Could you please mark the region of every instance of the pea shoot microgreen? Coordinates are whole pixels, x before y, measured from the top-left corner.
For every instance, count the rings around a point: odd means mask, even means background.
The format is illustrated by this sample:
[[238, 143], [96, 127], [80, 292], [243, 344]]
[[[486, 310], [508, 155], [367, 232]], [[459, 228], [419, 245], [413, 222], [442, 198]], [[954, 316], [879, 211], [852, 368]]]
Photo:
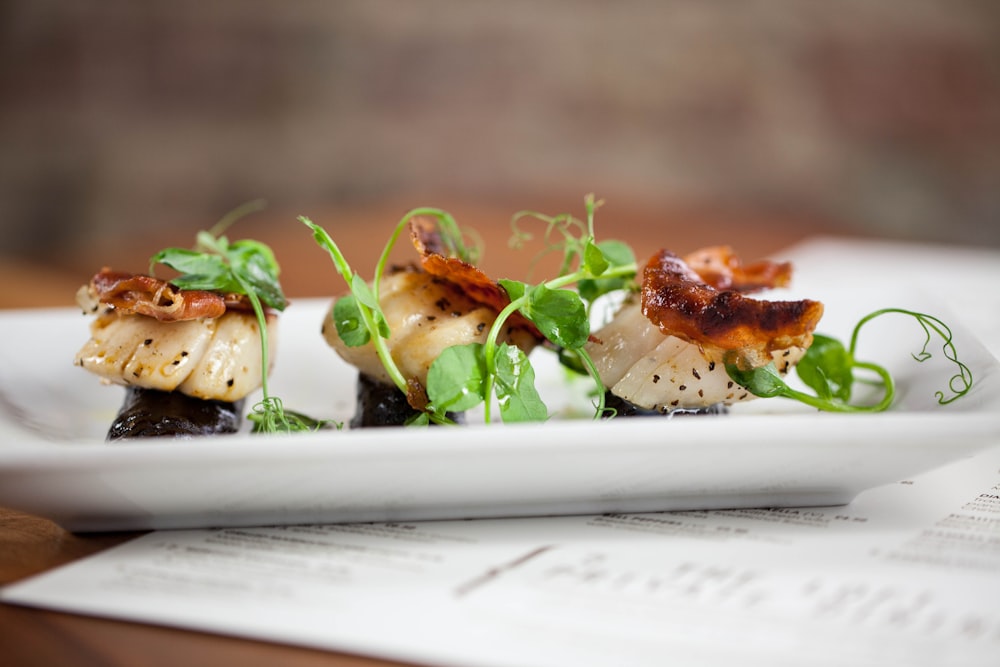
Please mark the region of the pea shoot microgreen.
[[[600, 390], [596, 392], [595, 418], [605, 413], [603, 384], [589, 355], [584, 348], [590, 334], [590, 310], [594, 300], [606, 293], [623, 288], [632, 282], [637, 270], [634, 254], [626, 244], [614, 240], [597, 243], [594, 231], [594, 215], [602, 203], [589, 194], [585, 199], [586, 221], [581, 221], [568, 214], [549, 216], [537, 212], [521, 211], [512, 218], [513, 237], [512, 244], [516, 248], [532, 237], [519, 226], [523, 220], [531, 218], [545, 223], [546, 252], [562, 252], [559, 276], [536, 285], [505, 279], [500, 281], [512, 301], [499, 315], [490, 330], [485, 347], [487, 373], [484, 384], [483, 398], [491, 396], [496, 383], [503, 382], [497, 389], [501, 416], [506, 421], [512, 421], [524, 412], [521, 403], [511, 401], [507, 387], [522, 387], [515, 394], [523, 398], [529, 385], [524, 378], [508, 373], [520, 373], [521, 368], [530, 366], [527, 359], [508, 368], [496, 364], [497, 353], [503, 349], [495, 343], [506, 319], [516, 310], [531, 321], [562, 356], [572, 356], [577, 362], [577, 366], [590, 375]], [[547, 413], [543, 403], [540, 410], [528, 413], [531, 419], [543, 418]], [[490, 403], [485, 403], [487, 421], [490, 416]], [[559, 243], [551, 243], [551, 237], [561, 237]], [[576, 292], [566, 288], [576, 284]]]
[[[924, 362], [932, 356], [928, 349], [935, 335], [943, 340], [942, 349], [944, 357], [956, 365], [957, 371], [949, 381], [950, 396], [939, 390], [935, 395], [941, 405], [958, 399], [971, 389], [973, 381], [970, 369], [958, 359], [951, 329], [935, 316], [899, 308], [884, 308], [866, 315], [855, 326], [848, 346], [833, 338], [816, 333], [812, 344], [796, 367], [796, 373], [806, 386], [814, 391], [815, 395], [791, 388], [780, 375], [773, 364], [750, 370], [742, 370], [734, 364], [726, 364], [726, 370], [731, 378], [759, 397], [782, 397], [792, 399], [824, 411], [847, 412], [880, 412], [889, 408], [895, 399], [895, 384], [887, 368], [873, 362], [858, 360], [855, 355], [860, 330], [867, 323], [878, 317], [893, 313], [913, 317], [924, 330], [925, 340], [919, 352], [912, 355], [915, 361]], [[873, 373], [883, 390], [882, 398], [874, 404], [851, 404], [856, 369]]]
[[[471, 263], [478, 258], [478, 250], [465, 244], [460, 229], [452, 216], [441, 209], [424, 207], [411, 210], [397, 223], [376, 264], [374, 278], [370, 284], [352, 268], [342, 251], [327, 231], [306, 216], [299, 216], [298, 220], [312, 230], [315, 242], [328, 252], [337, 271], [346, 281], [350, 293], [336, 301], [332, 315], [338, 334], [347, 346], [356, 347], [371, 343], [379, 359], [393, 383], [404, 395], [410, 396], [413, 388], [392, 357], [387, 341], [391, 334], [388, 324], [380, 306], [378, 296], [381, 279], [387, 268], [392, 249], [411, 219], [416, 216], [430, 216], [437, 221], [445, 245], [451, 253]], [[429, 410], [425, 412], [430, 420], [439, 423], [454, 423], [443, 411]]]
[[254, 201], [239, 207], [222, 218], [211, 230], [197, 232], [195, 249], [167, 248], [153, 255], [150, 260], [150, 275], [160, 263], [177, 271], [181, 274], [170, 281], [180, 289], [194, 289], [245, 295], [251, 303], [260, 334], [262, 362], [262, 400], [254, 406], [248, 417], [253, 424], [252, 431], [256, 433], [267, 433], [308, 431], [327, 426], [329, 422], [313, 419], [297, 412], [286, 410], [280, 398], [271, 394], [268, 385], [269, 353], [268, 331], [264, 306], [283, 312], [288, 304], [279, 282], [280, 269], [272, 250], [264, 243], [249, 239], [230, 242], [223, 232], [234, 222], [245, 215], [262, 208], [262, 202]]
[[[531, 237], [517, 226], [523, 220], [530, 217], [547, 223], [546, 237], [561, 236], [560, 242], [547, 248], [564, 254], [557, 278], [533, 285], [510, 279], [499, 280], [511, 301], [496, 317], [483, 342], [449, 347], [432, 364], [427, 375], [426, 404], [414, 423], [452, 423], [446, 413], [465, 411], [483, 404], [485, 422], [492, 422], [492, 399], [496, 397], [501, 419], [506, 422], [539, 421], [548, 418], [548, 411], [535, 386], [534, 368], [521, 348], [498, 341], [510, 316], [518, 312], [534, 324], [548, 342], [560, 349], [573, 351], [580, 360], [580, 366], [603, 388], [595, 366], [583, 348], [589, 336], [589, 306], [595, 298], [628, 285], [636, 275], [636, 262], [628, 246], [617, 241], [595, 242], [594, 213], [601, 204], [590, 195], [585, 199], [587, 218], [584, 222], [567, 215], [552, 217], [529, 211], [518, 212], [512, 220], [518, 245]], [[474, 265], [479, 254], [464, 244], [462, 232], [451, 215], [436, 208], [416, 208], [401, 217], [381, 255], [371, 284], [354, 271], [327, 231], [304, 216], [298, 219], [313, 231], [315, 241], [328, 252], [351, 292], [337, 301], [332, 314], [339, 336], [349, 347], [372, 343], [380, 360], [396, 387], [409, 396], [413, 389], [392, 358], [387, 342], [391, 334], [379, 306], [378, 288], [392, 248], [412, 217], [423, 215], [435, 218], [448, 253]], [[603, 390], [597, 393], [596, 416], [604, 413]], [[566, 289], [576, 283], [578, 291]]]

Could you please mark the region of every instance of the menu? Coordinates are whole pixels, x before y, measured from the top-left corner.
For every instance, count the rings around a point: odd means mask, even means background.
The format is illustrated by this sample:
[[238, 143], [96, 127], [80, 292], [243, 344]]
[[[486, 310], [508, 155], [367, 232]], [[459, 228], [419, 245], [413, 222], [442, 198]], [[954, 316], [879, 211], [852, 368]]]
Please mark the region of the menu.
[[864, 492], [848, 505], [833, 507], [773, 508], [458, 521], [283, 526], [157, 532], [6, 588], [0, 596], [6, 602], [309, 646], [430, 665], [496, 666], [601, 665], [870, 665], [997, 666], [1000, 659], [1000, 445], [925, 474]]

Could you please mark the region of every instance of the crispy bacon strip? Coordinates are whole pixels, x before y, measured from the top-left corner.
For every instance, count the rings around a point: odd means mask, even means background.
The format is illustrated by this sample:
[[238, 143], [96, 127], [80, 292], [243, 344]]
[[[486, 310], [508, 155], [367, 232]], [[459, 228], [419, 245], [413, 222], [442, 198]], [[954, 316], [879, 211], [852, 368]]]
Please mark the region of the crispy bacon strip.
[[812, 300], [789, 301], [766, 301], [749, 298], [732, 289], [719, 290], [705, 282], [702, 277], [678, 256], [665, 249], [649, 260], [644, 270], [641, 291], [642, 313], [666, 335], [673, 335], [695, 344], [712, 346], [735, 353], [735, 360], [741, 364], [755, 366], [765, 364], [772, 351], [793, 346], [807, 347], [811, 343], [812, 334], [823, 312], [823, 304]]
[[488, 306], [498, 312], [509, 304], [510, 300], [505, 290], [486, 275], [483, 271], [459, 258], [447, 256], [446, 251], [436, 224], [432, 218], [419, 216], [411, 219], [409, 225], [412, 242], [421, 257], [421, 264], [425, 271], [459, 286], [466, 293], [477, 302]]
[[218, 318], [228, 309], [245, 310], [250, 307], [243, 296], [232, 294], [223, 294], [202, 290], [186, 290], [178, 288], [169, 282], [147, 275], [115, 271], [105, 267], [94, 276], [86, 287], [86, 298], [88, 303], [110, 306], [122, 314], [138, 314], [152, 317], [163, 322], [171, 322], [204, 318]]
[[777, 262], [762, 260], [745, 266], [730, 246], [721, 245], [707, 247], [685, 255], [683, 259], [686, 264], [695, 271], [706, 284], [718, 290], [734, 290], [744, 293], [760, 291], [766, 289], [787, 286], [791, 281], [792, 267], [790, 262]]
[[[417, 216], [409, 221], [410, 235], [415, 248], [421, 256], [421, 265], [427, 273], [447, 281], [457, 286], [472, 299], [490, 308], [497, 313], [510, 304], [510, 297], [504, 289], [481, 270], [459, 258], [445, 255], [446, 251], [435, 221], [429, 217]], [[514, 313], [509, 320], [511, 326], [527, 329], [535, 334], [538, 339], [544, 338], [534, 325], [519, 313]]]

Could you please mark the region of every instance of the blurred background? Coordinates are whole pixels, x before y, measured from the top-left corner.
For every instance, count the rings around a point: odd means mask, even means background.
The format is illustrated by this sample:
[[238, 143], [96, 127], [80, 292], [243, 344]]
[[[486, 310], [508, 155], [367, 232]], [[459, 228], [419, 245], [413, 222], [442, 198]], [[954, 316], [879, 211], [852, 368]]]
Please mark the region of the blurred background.
[[11, 270], [40, 265], [51, 269], [44, 279], [82, 281], [103, 264], [139, 271], [162, 245], [189, 245], [195, 233], [245, 201], [262, 198], [269, 204], [242, 228], [275, 244], [294, 293], [323, 293], [293, 259], [315, 247], [295, 216], [303, 214], [352, 240], [358, 253], [380, 246], [401, 214], [414, 206], [439, 206], [487, 235], [507, 229], [509, 215], [523, 208], [583, 215], [583, 195], [592, 191], [607, 202], [599, 217], [607, 236], [656, 236], [648, 250], [673, 246], [680, 252], [742, 234], [745, 254], [772, 251], [814, 232], [1000, 247], [1000, 3], [995, 0], [815, 0], [540, 2], [249, 0], [0, 0], [0, 260]]

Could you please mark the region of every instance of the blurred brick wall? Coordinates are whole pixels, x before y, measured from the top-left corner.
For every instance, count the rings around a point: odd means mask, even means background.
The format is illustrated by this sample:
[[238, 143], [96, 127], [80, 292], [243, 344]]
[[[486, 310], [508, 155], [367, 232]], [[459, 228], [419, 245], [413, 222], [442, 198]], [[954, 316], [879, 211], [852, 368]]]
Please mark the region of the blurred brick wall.
[[675, 0], [475, 3], [454, 1], [172, 0], [0, 0], [0, 229], [3, 254], [58, 257], [83, 238], [195, 221], [201, 226], [242, 202], [259, 197], [288, 210], [392, 198], [430, 206], [447, 197], [486, 198], [518, 205], [518, 196], [545, 193], [579, 200], [586, 191], [656, 206], [682, 202], [801, 212], [836, 221], [844, 230], [907, 238], [1000, 244], [1000, 1], [977, 0], [679, 2]]

